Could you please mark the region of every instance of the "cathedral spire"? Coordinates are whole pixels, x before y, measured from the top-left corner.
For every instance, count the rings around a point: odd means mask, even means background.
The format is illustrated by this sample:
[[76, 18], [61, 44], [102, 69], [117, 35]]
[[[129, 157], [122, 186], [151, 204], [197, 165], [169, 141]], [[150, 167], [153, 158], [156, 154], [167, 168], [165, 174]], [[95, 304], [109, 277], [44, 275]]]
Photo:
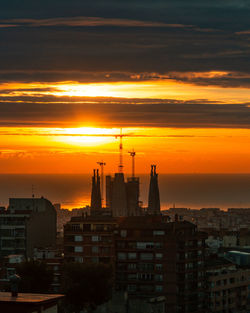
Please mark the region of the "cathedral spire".
[[97, 210], [101, 209], [101, 200], [100, 183], [100, 178], [98, 168], [96, 171], [94, 168], [93, 172], [92, 183], [91, 200], [91, 209], [93, 210]]
[[160, 200], [158, 182], [158, 175], [156, 172], [156, 165], [151, 165], [150, 184], [149, 188], [148, 207], [148, 213], [152, 215], [155, 215], [160, 214]]

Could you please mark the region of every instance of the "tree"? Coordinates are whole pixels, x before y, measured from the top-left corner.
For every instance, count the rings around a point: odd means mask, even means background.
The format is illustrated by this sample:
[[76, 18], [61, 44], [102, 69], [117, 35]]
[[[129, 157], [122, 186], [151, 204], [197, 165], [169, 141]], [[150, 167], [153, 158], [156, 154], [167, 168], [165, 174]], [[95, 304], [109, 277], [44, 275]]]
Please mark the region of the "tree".
[[26, 261], [21, 263], [17, 268], [17, 273], [21, 278], [21, 282], [19, 287], [19, 291], [23, 292], [40, 293], [46, 293], [49, 291], [51, 283], [52, 283], [53, 276], [53, 272], [49, 270], [46, 263], [38, 261], [32, 260], [30, 261]]
[[97, 306], [106, 302], [111, 298], [112, 290], [113, 277], [112, 272], [112, 267], [108, 265], [87, 263], [88, 264], [76, 263], [69, 263], [64, 266], [62, 277], [62, 291], [66, 296], [66, 301], [71, 308], [76, 312], [80, 312], [84, 308], [91, 310]]

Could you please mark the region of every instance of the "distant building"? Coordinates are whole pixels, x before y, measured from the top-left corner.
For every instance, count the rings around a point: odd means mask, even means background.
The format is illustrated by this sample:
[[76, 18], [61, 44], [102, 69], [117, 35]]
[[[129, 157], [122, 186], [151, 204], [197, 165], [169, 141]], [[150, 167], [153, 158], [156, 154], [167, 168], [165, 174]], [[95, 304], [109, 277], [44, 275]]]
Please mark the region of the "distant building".
[[250, 266], [250, 253], [241, 251], [229, 251], [225, 253], [225, 258], [235, 264], [239, 266]]
[[[106, 207], [110, 209], [111, 213], [114, 217], [135, 216], [139, 216], [144, 215], [143, 209], [140, 205], [140, 184], [139, 177], [129, 177], [126, 182], [123, 173], [115, 173], [115, 177], [106, 176]], [[161, 214], [160, 207], [160, 199], [158, 183], [158, 175], [156, 172], [156, 165], [152, 165], [151, 168], [150, 184], [149, 189], [148, 207], [146, 211], [148, 215], [157, 215]]]
[[222, 246], [226, 248], [229, 247], [229, 248], [232, 247], [236, 247], [238, 242], [237, 233], [238, 232], [228, 231], [224, 234], [223, 235], [223, 239], [222, 239], [223, 241]]
[[208, 312], [230, 312], [245, 313], [249, 312], [247, 304], [248, 304], [249, 291], [248, 289], [250, 274], [250, 269], [237, 269], [235, 265], [229, 262], [222, 258], [217, 258], [209, 262], [208, 262], [206, 271], [207, 279], [207, 288]]
[[0, 258], [12, 254], [21, 254], [28, 258], [33, 257], [33, 251], [35, 247], [46, 247], [55, 245], [56, 241], [56, 233], [57, 229], [56, 224], [56, 210], [49, 200], [43, 198], [13, 198], [9, 199], [9, 206], [7, 209], [0, 212]]
[[139, 177], [132, 177], [128, 178], [127, 182], [125, 182], [124, 175], [123, 173], [116, 173], [114, 177], [106, 176], [106, 205], [108, 209], [109, 207], [114, 217], [129, 216], [137, 216], [141, 215], [141, 211], [139, 205]]

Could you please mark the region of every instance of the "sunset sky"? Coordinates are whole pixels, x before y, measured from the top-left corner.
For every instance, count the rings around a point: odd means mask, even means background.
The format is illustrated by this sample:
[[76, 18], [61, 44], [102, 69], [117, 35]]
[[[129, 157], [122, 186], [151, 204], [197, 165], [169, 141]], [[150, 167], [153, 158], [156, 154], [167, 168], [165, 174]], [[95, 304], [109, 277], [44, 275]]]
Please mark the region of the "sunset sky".
[[157, 164], [161, 173], [250, 173], [250, 2], [242, 0], [213, 0], [207, 1], [189, 0], [122, 0], [76, 0], [30, 1], [8, 0], [1, 4], [0, 21], [0, 173], [89, 173], [99, 160], [107, 163], [106, 172], [117, 171], [119, 140], [116, 136], [122, 127], [125, 171], [131, 172], [131, 161], [128, 151], [134, 148], [136, 152], [136, 171], [142, 173], [148, 172], [150, 164]]

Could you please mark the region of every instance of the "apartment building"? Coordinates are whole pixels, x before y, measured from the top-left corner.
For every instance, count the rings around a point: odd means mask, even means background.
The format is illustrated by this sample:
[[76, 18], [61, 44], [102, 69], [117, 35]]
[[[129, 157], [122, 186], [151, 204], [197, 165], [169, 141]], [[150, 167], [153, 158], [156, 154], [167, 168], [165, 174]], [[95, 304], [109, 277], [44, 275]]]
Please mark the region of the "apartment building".
[[250, 276], [250, 269], [237, 268], [234, 264], [222, 258], [221, 259], [217, 259], [208, 263], [206, 274], [207, 276], [207, 288], [208, 310], [209, 312], [224, 313], [231, 313], [235, 312], [240, 313], [245, 313], [249, 312], [248, 307], [248, 302], [249, 292], [248, 288]]
[[164, 217], [157, 215], [153, 216], [131, 217], [122, 218], [115, 236], [116, 266], [116, 289], [119, 291], [127, 291], [130, 299], [135, 298], [140, 298], [165, 297], [165, 302], [166, 312], [176, 313], [177, 312], [205, 312], [204, 293], [205, 289], [205, 269], [204, 265], [205, 251], [205, 244], [206, 234], [199, 232], [194, 224], [186, 221], [179, 221], [177, 216], [175, 222], [168, 222]]
[[114, 231], [117, 226], [117, 219], [107, 216], [85, 216], [78, 217], [72, 217], [70, 221], [64, 226], [64, 256], [66, 261], [71, 262], [78, 262], [83, 263], [83, 262], [106, 263], [114, 263], [114, 258], [115, 254], [114, 249]]
[[56, 241], [56, 210], [49, 200], [43, 198], [13, 198], [9, 199], [9, 205], [7, 209], [2, 209], [0, 212], [0, 258], [8, 255], [19, 254], [23, 255], [27, 258], [33, 257], [33, 252], [35, 247], [46, 247], [55, 245]]

